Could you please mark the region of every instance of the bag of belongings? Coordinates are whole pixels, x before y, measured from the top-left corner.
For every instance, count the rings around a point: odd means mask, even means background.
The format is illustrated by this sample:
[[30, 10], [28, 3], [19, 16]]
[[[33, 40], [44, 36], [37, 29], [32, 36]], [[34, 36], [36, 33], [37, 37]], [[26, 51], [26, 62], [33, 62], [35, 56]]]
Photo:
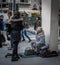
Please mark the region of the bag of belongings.
[[30, 47], [27, 47], [25, 50], [24, 54], [28, 56], [29, 55], [35, 55], [35, 51]]
[[41, 48], [39, 56], [45, 58], [51, 57], [55, 57], [59, 55], [58, 54], [56, 51], [50, 51], [47, 46], [45, 46]]

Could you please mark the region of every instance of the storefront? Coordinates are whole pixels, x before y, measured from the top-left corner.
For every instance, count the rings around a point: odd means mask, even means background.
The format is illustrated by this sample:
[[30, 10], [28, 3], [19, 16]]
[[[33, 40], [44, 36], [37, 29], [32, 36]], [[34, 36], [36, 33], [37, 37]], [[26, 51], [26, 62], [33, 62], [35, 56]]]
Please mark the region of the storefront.
[[40, 18], [40, 10], [27, 10], [21, 9], [19, 10], [21, 14], [22, 15], [23, 15], [28, 23], [31, 25], [35, 25], [34, 24], [36, 21], [36, 17], [39, 16]]

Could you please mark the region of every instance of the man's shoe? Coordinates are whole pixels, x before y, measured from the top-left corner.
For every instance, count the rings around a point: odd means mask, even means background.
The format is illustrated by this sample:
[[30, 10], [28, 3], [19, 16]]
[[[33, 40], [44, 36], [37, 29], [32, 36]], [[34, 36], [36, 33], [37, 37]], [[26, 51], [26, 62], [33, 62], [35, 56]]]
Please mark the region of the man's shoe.
[[16, 58], [20, 59], [19, 55], [17, 55]]
[[25, 39], [24, 39], [21, 41], [25, 41]]
[[32, 40], [29, 40], [30, 43]]
[[18, 58], [12, 58], [11, 62], [12, 61], [18, 61]]
[[0, 45], [0, 48], [2, 48], [2, 45]]

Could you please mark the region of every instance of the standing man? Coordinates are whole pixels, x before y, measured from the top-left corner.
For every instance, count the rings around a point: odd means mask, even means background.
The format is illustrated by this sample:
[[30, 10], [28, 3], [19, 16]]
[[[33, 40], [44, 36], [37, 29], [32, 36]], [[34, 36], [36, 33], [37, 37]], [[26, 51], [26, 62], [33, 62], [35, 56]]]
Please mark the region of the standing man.
[[1, 34], [2, 28], [2, 15], [0, 15], [0, 49], [2, 46], [2, 38]]
[[22, 18], [20, 18], [20, 13], [18, 11], [14, 11], [16, 12], [12, 12], [14, 13], [11, 19], [10, 19], [12, 31], [11, 32], [11, 41], [13, 45], [12, 57], [12, 61], [18, 61], [19, 58], [18, 53], [18, 45], [21, 38], [20, 37], [20, 33], [22, 29]]

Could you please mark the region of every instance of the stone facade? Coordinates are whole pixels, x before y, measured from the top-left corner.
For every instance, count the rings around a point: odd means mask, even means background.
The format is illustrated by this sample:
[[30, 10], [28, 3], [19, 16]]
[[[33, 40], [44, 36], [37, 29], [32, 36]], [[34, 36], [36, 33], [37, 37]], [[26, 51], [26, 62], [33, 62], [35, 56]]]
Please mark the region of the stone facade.
[[[19, 9], [27, 10], [31, 10], [32, 9], [35, 4], [36, 6], [39, 11], [39, 4], [38, 0], [28, 0], [28, 2], [20, 2], [20, 0], [15, 0], [16, 2], [17, 5], [18, 3]], [[2, 6], [2, 10], [9, 10], [9, 4], [14, 2], [12, 1], [14, 0], [6, 0], [6, 2], [0, 2], [0, 9], [1, 11], [1, 6]], [[6, 6], [3, 7], [4, 4]]]

